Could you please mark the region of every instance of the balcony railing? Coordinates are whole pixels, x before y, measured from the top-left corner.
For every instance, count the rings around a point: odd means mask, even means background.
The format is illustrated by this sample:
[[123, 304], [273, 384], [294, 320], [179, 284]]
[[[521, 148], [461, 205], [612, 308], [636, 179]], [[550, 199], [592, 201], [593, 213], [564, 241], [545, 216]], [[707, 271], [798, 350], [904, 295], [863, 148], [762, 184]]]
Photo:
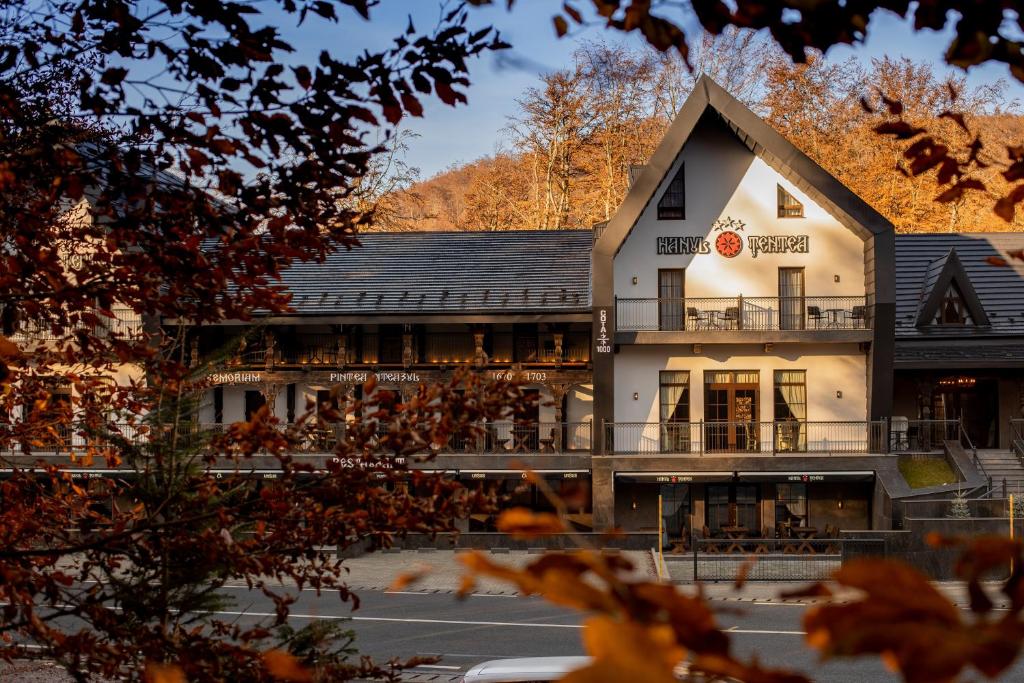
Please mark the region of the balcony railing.
[[[134, 340], [139, 338], [143, 332], [143, 321], [141, 315], [129, 308], [118, 307], [112, 309], [113, 318], [97, 313], [99, 324], [96, 328], [97, 335], [124, 340]], [[33, 344], [47, 342], [62, 341], [73, 337], [76, 331], [89, 329], [81, 322], [63, 326], [57, 333], [49, 322], [27, 320], [22, 323], [20, 327], [12, 336], [13, 341], [22, 344]]]
[[872, 308], [866, 304], [866, 297], [750, 297], [739, 296], [722, 298], [638, 298], [618, 299], [616, 307], [616, 323], [618, 331], [710, 331], [733, 330], [761, 331], [800, 330], [866, 330], [872, 328]]
[[730, 454], [764, 455], [809, 453], [814, 454], [845, 454], [907, 452], [929, 452], [942, 449], [943, 440], [957, 440], [959, 425], [958, 421], [920, 420], [890, 425], [888, 420], [873, 421], [849, 421], [803, 422], [799, 421], [751, 422], [606, 423], [605, 448], [609, 453], [644, 455], [670, 454], [701, 455]]
[[[552, 454], [578, 452], [590, 453], [592, 445], [592, 426], [590, 422], [547, 422], [528, 424], [495, 422], [470, 425], [454, 433], [444, 445], [431, 449], [437, 454]], [[29, 438], [18, 440], [0, 435], [0, 453], [67, 453], [88, 448], [99, 448], [124, 442], [136, 446], [143, 446], [153, 441], [154, 433], [148, 425], [133, 423], [113, 423], [100, 430], [73, 424], [58, 424], [47, 430], [39, 430]], [[293, 450], [303, 453], [331, 453], [346, 434], [345, 424], [337, 424], [325, 429], [310, 430]], [[193, 448], [212, 436], [224, 432], [230, 425], [222, 423], [186, 423], [179, 426], [178, 445]], [[381, 451], [387, 452], [386, 427], [381, 427], [378, 437]], [[293, 425], [281, 424], [280, 429], [285, 430]]]

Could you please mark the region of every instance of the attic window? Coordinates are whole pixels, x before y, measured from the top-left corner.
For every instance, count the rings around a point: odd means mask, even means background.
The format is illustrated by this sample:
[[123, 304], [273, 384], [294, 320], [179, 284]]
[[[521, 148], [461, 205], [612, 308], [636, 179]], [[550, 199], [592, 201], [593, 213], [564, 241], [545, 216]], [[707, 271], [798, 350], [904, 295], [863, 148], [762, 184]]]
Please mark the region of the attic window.
[[659, 220], [680, 219], [685, 219], [685, 199], [684, 166], [680, 165], [679, 169], [662, 196], [657, 207], [657, 216]]
[[802, 203], [780, 185], [777, 185], [777, 194], [778, 218], [804, 217], [804, 208]]
[[973, 325], [974, 322], [959, 288], [955, 282], [951, 282], [936, 313], [935, 324], [940, 325]]

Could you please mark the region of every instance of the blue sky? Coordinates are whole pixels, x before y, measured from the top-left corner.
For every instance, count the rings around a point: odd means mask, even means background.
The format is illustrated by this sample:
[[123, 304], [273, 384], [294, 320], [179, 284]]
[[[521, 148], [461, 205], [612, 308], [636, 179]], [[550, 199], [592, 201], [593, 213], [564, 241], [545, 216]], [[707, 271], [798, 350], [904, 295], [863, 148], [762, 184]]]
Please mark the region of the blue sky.
[[[643, 41], [596, 27], [588, 28], [559, 40], [550, 19], [562, 4], [553, 0], [519, 0], [511, 12], [505, 10], [503, 0], [495, 7], [475, 9], [469, 20], [473, 26], [495, 25], [513, 49], [486, 55], [471, 64], [469, 103], [453, 109], [433, 99], [426, 103], [423, 119], [406, 119], [402, 125], [419, 136], [412, 140], [406, 159], [425, 178], [453, 164], [465, 162], [494, 152], [503, 140], [502, 130], [516, 110], [515, 99], [527, 88], [537, 83], [539, 74], [566, 66], [579, 40], [597, 38], [640, 46]], [[297, 61], [313, 61], [322, 48], [342, 54], [385, 47], [405, 28], [410, 13], [418, 29], [425, 30], [438, 20], [440, 0], [384, 0], [367, 23], [350, 11], [342, 15], [340, 24], [310, 21], [298, 30], [281, 27], [298, 50]], [[861, 47], [834, 47], [825, 57], [841, 61], [851, 55], [864, 60], [885, 55], [931, 61], [942, 70], [947, 68], [942, 58], [949, 35], [932, 32], [914, 33], [909, 25], [890, 13], [879, 12], [873, 17], [868, 42]], [[1024, 86], [1012, 78], [1005, 66], [993, 64], [972, 69], [967, 76], [971, 87], [1003, 78], [1010, 86], [1009, 95], [1024, 101]]]

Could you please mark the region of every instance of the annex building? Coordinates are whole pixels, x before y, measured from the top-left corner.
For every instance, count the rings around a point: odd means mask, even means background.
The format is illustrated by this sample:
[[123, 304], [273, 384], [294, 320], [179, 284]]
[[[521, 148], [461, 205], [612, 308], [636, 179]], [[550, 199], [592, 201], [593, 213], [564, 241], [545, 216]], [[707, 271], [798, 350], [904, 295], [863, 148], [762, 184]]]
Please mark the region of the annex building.
[[[1010, 255], [1024, 248], [1024, 234], [896, 234], [890, 223], [713, 82], [703, 77], [647, 165], [636, 170], [631, 188], [612, 220], [591, 230], [362, 234], [361, 247], [285, 271], [282, 284], [294, 295], [289, 315], [192, 328], [186, 344], [192, 366], [211, 368], [196, 425], [215, 431], [264, 407], [282, 423], [294, 422], [310, 406], [357, 399], [367, 379], [408, 398], [420, 384], [445, 381], [464, 368], [494, 379], [515, 379], [537, 400], [534, 407], [450, 441], [421, 466], [503, 495], [503, 505], [551, 506], [523, 472], [533, 470], [570, 504], [569, 518], [578, 529], [647, 532], [658, 529], [658, 497], [670, 539], [716, 536], [733, 528], [764, 537], [817, 530], [889, 529], [893, 499], [911, 492], [897, 467], [902, 457], [945, 456], [963, 481], [1024, 480], [1024, 429], [1024, 263]], [[296, 454], [315, 463], [329, 458], [343, 429], [325, 430]], [[465, 531], [494, 531], [494, 517], [478, 516], [464, 522]]]

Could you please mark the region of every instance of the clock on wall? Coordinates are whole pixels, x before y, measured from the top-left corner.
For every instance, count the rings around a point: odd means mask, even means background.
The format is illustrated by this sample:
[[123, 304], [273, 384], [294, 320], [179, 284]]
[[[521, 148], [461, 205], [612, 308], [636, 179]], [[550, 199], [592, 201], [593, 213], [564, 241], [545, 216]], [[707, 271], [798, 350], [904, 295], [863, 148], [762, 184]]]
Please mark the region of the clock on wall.
[[721, 231], [715, 240], [715, 245], [716, 249], [721, 256], [728, 258], [732, 258], [738, 255], [743, 249], [743, 238], [737, 233], [745, 228], [745, 223], [741, 220], [725, 217], [715, 221], [712, 226], [715, 231]]

